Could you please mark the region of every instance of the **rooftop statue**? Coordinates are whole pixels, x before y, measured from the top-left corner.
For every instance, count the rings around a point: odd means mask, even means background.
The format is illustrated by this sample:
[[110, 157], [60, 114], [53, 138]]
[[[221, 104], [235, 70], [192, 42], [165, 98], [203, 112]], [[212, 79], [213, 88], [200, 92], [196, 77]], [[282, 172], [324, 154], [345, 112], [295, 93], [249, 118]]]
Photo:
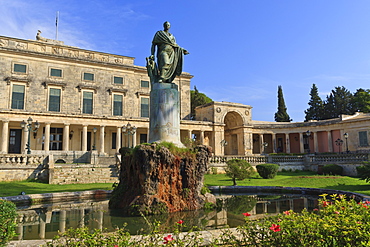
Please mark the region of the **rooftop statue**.
[[[164, 83], [171, 83], [175, 77], [180, 75], [182, 72], [183, 59], [183, 55], [190, 54], [186, 49], [180, 47], [176, 42], [175, 38], [169, 31], [170, 27], [170, 23], [166, 21], [163, 25], [164, 30], [157, 31], [152, 41], [151, 54], [150, 58], [146, 58], [147, 62], [147, 66], [148, 74], [151, 80], [151, 83], [157, 83], [155, 82]], [[157, 66], [154, 60], [154, 55], [157, 46]]]
[[36, 40], [40, 42], [44, 42], [52, 44], [60, 45], [64, 45], [64, 43], [65, 42], [61, 41], [50, 39], [45, 38], [41, 36], [41, 32], [42, 34], [41, 30], [38, 30], [36, 37]]

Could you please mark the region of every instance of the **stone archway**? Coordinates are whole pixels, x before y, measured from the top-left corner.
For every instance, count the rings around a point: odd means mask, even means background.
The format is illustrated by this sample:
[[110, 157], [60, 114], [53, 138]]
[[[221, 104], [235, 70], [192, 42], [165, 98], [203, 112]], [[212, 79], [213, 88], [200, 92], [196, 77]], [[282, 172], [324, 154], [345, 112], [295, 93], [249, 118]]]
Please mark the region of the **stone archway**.
[[244, 149], [243, 142], [244, 144], [243, 123], [243, 119], [239, 113], [234, 111], [233, 111], [226, 113], [224, 120], [224, 140], [228, 143], [226, 144], [228, 145], [224, 146], [223, 151], [224, 155], [244, 155]]

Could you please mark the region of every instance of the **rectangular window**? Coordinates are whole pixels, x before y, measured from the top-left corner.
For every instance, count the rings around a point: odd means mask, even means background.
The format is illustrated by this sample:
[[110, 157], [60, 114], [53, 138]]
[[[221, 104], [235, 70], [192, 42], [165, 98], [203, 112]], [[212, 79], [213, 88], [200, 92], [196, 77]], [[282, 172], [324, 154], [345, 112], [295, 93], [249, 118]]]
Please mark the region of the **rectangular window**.
[[123, 77], [118, 77], [114, 76], [114, 83], [117, 84], [123, 84]]
[[13, 85], [12, 93], [12, 97], [11, 108], [14, 109], [24, 109], [24, 102], [25, 90], [25, 86], [21, 85]]
[[141, 83], [141, 87], [149, 88], [149, 81], [143, 81], [142, 79]]
[[62, 77], [62, 70], [60, 69], [51, 69], [50, 72], [50, 76], [57, 77]]
[[26, 73], [27, 71], [27, 67], [26, 65], [18, 64], [14, 64], [14, 72], [22, 73]]
[[50, 128], [50, 144], [49, 149], [52, 150], [62, 150], [63, 146], [63, 128]]
[[83, 79], [86, 80], [90, 81], [94, 81], [94, 74], [90, 73], [84, 73]]
[[60, 111], [60, 106], [61, 90], [59, 89], [54, 88], [50, 88], [49, 93], [49, 111], [61, 112]]
[[117, 133], [113, 132], [115, 133], [112, 133], [112, 149], [116, 149], [116, 142], [117, 138], [116, 140], [117, 136]]
[[122, 109], [123, 101], [123, 97], [122, 95], [114, 94], [113, 97], [113, 115], [116, 116], [122, 116]]
[[141, 98], [141, 117], [149, 117], [149, 98]]
[[93, 94], [92, 92], [88, 92], [84, 91], [83, 94], [83, 109], [82, 113], [91, 114], [93, 113]]
[[367, 131], [360, 131], [359, 134], [359, 143], [360, 147], [367, 147], [368, 145], [368, 140]]
[[147, 143], [147, 134], [140, 134], [140, 144], [143, 143]]

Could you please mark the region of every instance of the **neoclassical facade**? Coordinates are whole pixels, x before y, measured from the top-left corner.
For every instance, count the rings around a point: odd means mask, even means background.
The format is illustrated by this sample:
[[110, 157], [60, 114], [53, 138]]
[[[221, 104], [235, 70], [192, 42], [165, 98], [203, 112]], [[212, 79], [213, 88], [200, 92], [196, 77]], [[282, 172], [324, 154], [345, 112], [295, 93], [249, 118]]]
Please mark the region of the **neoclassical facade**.
[[[95, 149], [101, 155], [114, 156], [120, 148], [126, 146], [133, 146], [148, 140], [149, 117], [149, 102], [150, 84], [145, 67], [134, 65], [134, 58], [82, 49], [65, 45], [61, 42], [25, 40], [0, 36], [0, 134], [1, 138], [0, 153], [26, 153], [28, 143], [32, 153], [75, 152], [88, 152]], [[178, 85], [180, 95], [181, 139], [185, 144], [191, 140], [212, 146], [214, 155], [248, 155], [279, 152], [288, 153], [331, 152], [356, 151], [366, 151], [370, 149], [368, 142], [369, 135], [370, 115], [358, 113], [353, 116], [341, 116], [336, 119], [315, 122], [287, 123], [264, 122], [252, 120], [252, 106], [227, 102], [213, 102], [196, 108], [196, 120], [190, 120], [190, 81], [193, 76], [185, 72], [173, 82]], [[20, 124], [30, 118], [40, 124], [37, 132], [29, 132]], [[135, 133], [128, 133], [125, 128], [128, 123], [136, 128]]]

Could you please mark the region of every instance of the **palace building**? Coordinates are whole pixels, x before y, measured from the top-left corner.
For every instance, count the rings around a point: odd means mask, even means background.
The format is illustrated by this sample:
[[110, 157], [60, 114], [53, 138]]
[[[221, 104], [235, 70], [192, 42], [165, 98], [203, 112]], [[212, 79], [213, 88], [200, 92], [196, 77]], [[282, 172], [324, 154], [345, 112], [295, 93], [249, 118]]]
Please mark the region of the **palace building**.
[[[1, 138], [0, 151], [4, 154], [25, 154], [30, 147], [32, 154], [87, 152], [94, 150], [101, 156], [114, 156], [121, 147], [134, 146], [140, 143], [147, 142], [149, 129], [149, 106], [150, 84], [146, 68], [134, 65], [135, 58], [82, 49], [65, 45], [62, 42], [44, 39], [34, 40], [25, 40], [0, 36], [0, 134]], [[369, 137], [370, 114], [358, 113], [352, 116], [339, 116], [335, 119], [308, 122], [288, 123], [265, 122], [252, 120], [252, 106], [228, 102], [213, 102], [196, 108], [196, 119], [190, 119], [190, 84], [192, 76], [188, 73], [183, 73], [173, 81], [178, 85], [180, 98], [181, 140], [185, 144], [194, 138], [199, 143], [212, 146], [214, 155], [249, 155], [267, 153], [309, 153], [357, 151], [365, 152], [370, 150], [368, 141]], [[39, 124], [37, 131], [23, 127], [28, 119]], [[135, 133], [127, 133], [127, 124], [137, 127]]]

